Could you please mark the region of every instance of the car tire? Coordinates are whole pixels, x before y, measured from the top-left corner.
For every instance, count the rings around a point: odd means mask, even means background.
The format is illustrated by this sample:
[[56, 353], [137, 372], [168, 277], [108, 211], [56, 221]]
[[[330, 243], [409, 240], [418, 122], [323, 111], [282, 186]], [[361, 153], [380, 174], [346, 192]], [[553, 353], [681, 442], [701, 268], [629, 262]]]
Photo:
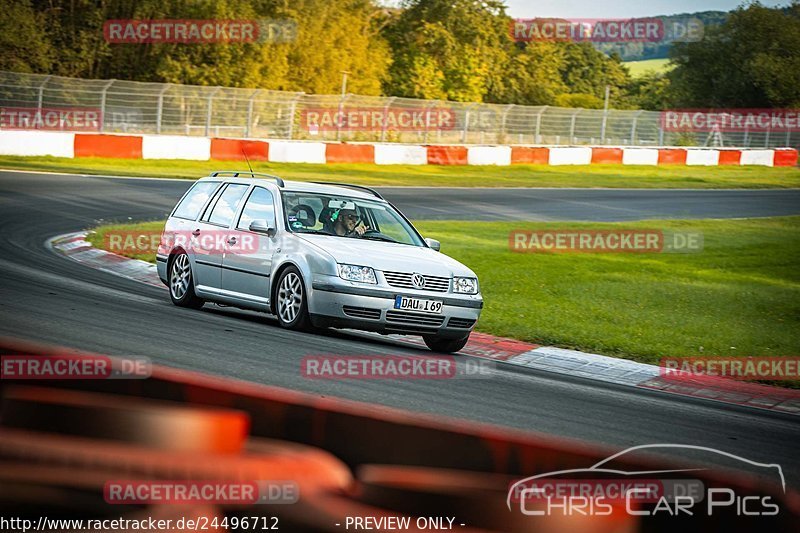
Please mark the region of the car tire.
[[201, 308], [205, 302], [197, 296], [194, 290], [194, 285], [190, 262], [188, 255], [184, 252], [180, 252], [175, 254], [169, 264], [168, 275], [168, 286], [172, 302], [175, 306], [197, 309]]
[[311, 327], [308, 309], [308, 300], [302, 276], [297, 267], [291, 266], [283, 271], [278, 280], [275, 292], [275, 314], [281, 327], [294, 330], [307, 330]]
[[460, 339], [444, 339], [434, 336], [422, 336], [425, 343], [431, 351], [439, 353], [452, 353], [457, 352], [463, 348], [468, 343], [469, 335]]

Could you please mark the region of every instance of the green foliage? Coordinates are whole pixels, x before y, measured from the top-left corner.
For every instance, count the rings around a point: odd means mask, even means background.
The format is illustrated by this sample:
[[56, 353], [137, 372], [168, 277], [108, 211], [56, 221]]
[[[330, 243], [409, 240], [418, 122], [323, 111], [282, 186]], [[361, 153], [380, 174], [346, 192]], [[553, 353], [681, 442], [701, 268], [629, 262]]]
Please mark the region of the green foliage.
[[688, 107], [794, 107], [800, 104], [800, 3], [783, 9], [772, 9], [756, 3], [734, 10], [723, 26], [707, 28], [703, 41], [688, 43], [675, 43], [671, 59], [677, 66], [668, 75], [672, 82], [674, 97], [678, 105]]
[[48, 72], [52, 66], [54, 57], [54, 49], [42, 29], [44, 22], [43, 14], [34, 10], [30, 0], [18, 0], [4, 6], [0, 13], [0, 69], [21, 72]]
[[[86, 78], [110, 78], [192, 84], [302, 91], [313, 93], [334, 93], [339, 91], [343, 71], [350, 71], [349, 91], [362, 94], [379, 94], [390, 59], [387, 46], [377, 34], [381, 10], [370, 0], [297, 0], [293, 2], [269, 0], [42, 0], [35, 2], [31, 12], [29, 0], [10, 0], [10, 6], [0, 17], [0, 21], [9, 31], [3, 31], [5, 68], [18, 71], [31, 71]], [[297, 23], [297, 38], [289, 42], [217, 43], [190, 44], [172, 43], [142, 44], [109, 44], [103, 38], [103, 23], [115, 19], [289, 20]], [[28, 47], [28, 52], [11, 55], [6, 52], [24, 44]], [[10, 59], [20, 55], [22, 60]]]
[[[700, 42], [674, 43], [670, 72], [636, 72], [633, 78], [619, 54], [655, 54], [649, 43], [629, 43], [632, 49], [586, 43], [541, 42], [513, 43], [504, 0], [404, 0], [399, 8], [381, 6], [379, 0], [83, 0], [6, 0], [0, 15], [0, 69], [80, 77], [242, 87], [335, 94], [340, 90], [343, 70], [348, 72], [348, 93], [473, 102], [600, 108], [608, 85], [611, 108], [656, 110], [672, 107], [794, 107], [800, 104], [800, 3], [773, 9], [754, 3], [727, 13], [711, 12], [691, 14], [706, 23], [706, 37]], [[155, 19], [280, 20], [297, 22], [296, 39], [284, 42], [180, 44], [110, 44], [103, 39], [103, 24], [112, 19]], [[687, 14], [664, 19], [685, 20]]]
[[641, 109], [658, 111], [671, 107], [672, 99], [670, 80], [664, 73], [659, 73], [652, 71], [648, 71], [643, 74], [631, 80], [627, 88], [628, 97], [632, 107]]
[[578, 94], [562, 94], [557, 96], [555, 100], [555, 105], [562, 107], [597, 109], [602, 109], [605, 101], [592, 94]]
[[403, 9], [385, 28], [384, 35], [392, 50], [393, 61], [384, 89], [387, 94], [418, 98], [444, 98], [456, 101], [482, 101], [502, 84], [508, 59], [508, 51], [512, 45], [508, 30], [508, 20], [503, 3], [496, 0], [477, 2], [473, 0], [410, 0], [404, 3]]

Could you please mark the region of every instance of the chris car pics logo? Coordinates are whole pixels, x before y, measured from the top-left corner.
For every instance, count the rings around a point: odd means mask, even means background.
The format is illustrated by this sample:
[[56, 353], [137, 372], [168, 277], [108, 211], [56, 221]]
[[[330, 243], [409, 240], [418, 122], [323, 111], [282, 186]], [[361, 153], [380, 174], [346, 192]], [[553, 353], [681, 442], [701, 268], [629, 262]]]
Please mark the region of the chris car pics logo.
[[716, 482], [708, 486], [699, 479], [692, 477], [692, 473], [708, 469], [700, 467], [657, 470], [631, 470], [614, 467], [613, 460], [630, 460], [630, 454], [642, 450], [692, 451], [693, 457], [699, 453], [712, 454], [721, 460], [744, 463], [750, 468], [763, 469], [762, 477], [769, 477], [779, 482], [784, 495], [787, 489], [781, 465], [757, 462], [724, 451], [702, 446], [674, 444], [648, 444], [628, 448], [585, 468], [551, 471], [522, 479], [509, 486], [507, 501], [508, 509], [529, 516], [607, 516], [621, 514], [644, 517], [659, 516], [675, 517], [704, 515], [710, 517], [723, 514], [746, 517], [767, 517], [779, 515], [780, 507], [773, 494], [739, 494], [736, 490]]

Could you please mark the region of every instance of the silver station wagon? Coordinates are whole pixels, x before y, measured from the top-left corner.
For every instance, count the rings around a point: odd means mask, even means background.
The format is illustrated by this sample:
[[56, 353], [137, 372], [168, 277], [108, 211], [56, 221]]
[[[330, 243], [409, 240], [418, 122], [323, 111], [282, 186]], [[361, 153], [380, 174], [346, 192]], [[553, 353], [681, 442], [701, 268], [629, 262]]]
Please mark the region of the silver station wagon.
[[166, 222], [157, 256], [158, 277], [167, 285], [174, 305], [199, 309], [206, 301], [274, 314], [282, 327], [299, 330], [327, 327], [355, 329], [422, 336], [427, 346], [435, 352], [451, 353], [463, 349], [484, 305], [475, 273], [461, 263], [439, 252], [438, 241], [423, 238], [408, 220], [376, 191], [365, 187], [344, 184], [292, 182], [268, 175], [219, 171], [197, 181], [180, 200]]

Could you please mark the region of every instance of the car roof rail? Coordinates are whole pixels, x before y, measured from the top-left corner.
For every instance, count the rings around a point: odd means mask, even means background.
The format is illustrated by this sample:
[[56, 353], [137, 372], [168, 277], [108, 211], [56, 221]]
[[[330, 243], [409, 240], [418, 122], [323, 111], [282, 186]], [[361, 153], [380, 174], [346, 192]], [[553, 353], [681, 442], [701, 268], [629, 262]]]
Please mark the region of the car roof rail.
[[338, 182], [322, 181], [315, 181], [311, 183], [337, 186], [351, 188], [368, 192], [372, 194], [382, 200], [384, 199], [377, 191], [371, 188], [364, 186], [350, 184]]
[[246, 176], [262, 178], [273, 179], [279, 187], [283, 188], [285, 184], [283, 179], [277, 176], [261, 173], [256, 173], [248, 171], [215, 171], [210, 174], [210, 177], [246, 177]]

